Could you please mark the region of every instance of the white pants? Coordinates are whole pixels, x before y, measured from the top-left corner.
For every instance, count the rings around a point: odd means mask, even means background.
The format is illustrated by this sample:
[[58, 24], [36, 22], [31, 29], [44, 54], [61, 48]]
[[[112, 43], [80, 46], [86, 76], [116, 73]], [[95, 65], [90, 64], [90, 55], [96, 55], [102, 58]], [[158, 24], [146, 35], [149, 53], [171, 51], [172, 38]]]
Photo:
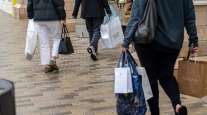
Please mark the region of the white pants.
[[[58, 57], [58, 50], [61, 38], [61, 25], [60, 21], [37, 21], [39, 22], [35, 22], [39, 40], [40, 42], [40, 51], [41, 65], [47, 65], [49, 64], [51, 59], [54, 57]], [[50, 39], [52, 39], [53, 43], [52, 48], [52, 53], [50, 50]]]

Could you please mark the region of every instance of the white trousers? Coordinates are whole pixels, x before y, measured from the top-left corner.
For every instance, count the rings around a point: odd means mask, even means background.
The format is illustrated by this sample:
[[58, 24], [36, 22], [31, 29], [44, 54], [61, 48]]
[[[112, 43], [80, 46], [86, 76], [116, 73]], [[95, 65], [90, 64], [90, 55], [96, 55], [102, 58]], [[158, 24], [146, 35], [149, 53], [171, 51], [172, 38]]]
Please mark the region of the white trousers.
[[[49, 64], [51, 59], [55, 57], [58, 57], [58, 50], [61, 38], [61, 25], [60, 21], [37, 21], [39, 22], [35, 22], [39, 40], [40, 42], [40, 53], [41, 65], [47, 65]], [[53, 41], [52, 48], [52, 52], [50, 49], [50, 43], [51, 39]]]

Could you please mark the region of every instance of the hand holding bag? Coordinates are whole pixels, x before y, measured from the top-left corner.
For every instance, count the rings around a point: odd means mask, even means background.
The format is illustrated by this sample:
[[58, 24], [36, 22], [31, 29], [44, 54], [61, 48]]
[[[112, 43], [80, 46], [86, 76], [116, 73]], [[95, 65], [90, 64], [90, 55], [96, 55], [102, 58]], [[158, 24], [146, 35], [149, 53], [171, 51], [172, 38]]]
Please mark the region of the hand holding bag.
[[118, 115], [145, 115], [147, 108], [146, 109], [146, 104], [143, 90], [142, 85], [142, 78], [139, 74], [136, 67], [137, 65], [137, 64], [134, 60], [130, 55], [129, 51], [125, 51], [127, 52], [123, 52], [126, 58], [124, 64], [126, 64], [126, 66], [130, 68], [131, 78], [132, 76], [132, 81], [133, 93], [130, 93], [126, 95], [122, 94], [117, 94], [117, 111]]
[[70, 39], [69, 32], [65, 24], [63, 24], [61, 36], [61, 39], [59, 47], [59, 54], [66, 54], [64, 55], [69, 54], [70, 54], [74, 53], [74, 49], [72, 43]]
[[148, 0], [145, 10], [144, 15], [141, 21], [139, 22], [137, 32], [136, 30], [134, 42], [138, 44], [147, 44], [152, 42], [155, 38], [155, 33], [157, 25], [157, 12], [156, 7], [155, 0]]

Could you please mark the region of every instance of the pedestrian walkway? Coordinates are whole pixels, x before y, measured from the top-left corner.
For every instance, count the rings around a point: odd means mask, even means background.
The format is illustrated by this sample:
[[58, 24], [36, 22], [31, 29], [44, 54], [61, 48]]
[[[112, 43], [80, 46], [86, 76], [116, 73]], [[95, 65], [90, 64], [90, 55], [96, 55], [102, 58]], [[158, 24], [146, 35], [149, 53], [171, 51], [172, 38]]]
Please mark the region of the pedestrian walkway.
[[[75, 54], [68, 56], [61, 56], [57, 63], [60, 67], [60, 72], [57, 74], [45, 74], [42, 67], [39, 64], [39, 55], [38, 50], [32, 63], [25, 60], [24, 56], [24, 52], [26, 28], [26, 21], [19, 21], [14, 19], [6, 14], [0, 12], [0, 78], [8, 79], [15, 82], [16, 90], [16, 95], [17, 115], [116, 115], [115, 102], [115, 97], [113, 93], [113, 68], [115, 67], [119, 53], [118, 49], [100, 51], [99, 61], [95, 62], [92, 62], [86, 51], [86, 47], [88, 46], [88, 39], [77, 38], [74, 33], [71, 36], [75, 49]], [[207, 115], [207, 104], [200, 99], [187, 96], [182, 96], [182, 101], [189, 107], [190, 115]], [[173, 115], [173, 111], [169, 103], [169, 99], [165, 96], [161, 89], [160, 101], [161, 115]]]

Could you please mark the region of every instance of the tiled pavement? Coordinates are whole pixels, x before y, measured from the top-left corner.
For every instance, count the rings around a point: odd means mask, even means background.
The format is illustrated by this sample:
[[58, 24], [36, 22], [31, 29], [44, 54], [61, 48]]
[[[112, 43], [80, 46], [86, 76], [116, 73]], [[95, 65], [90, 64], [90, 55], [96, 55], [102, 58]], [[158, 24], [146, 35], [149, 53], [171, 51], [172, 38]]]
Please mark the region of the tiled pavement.
[[[88, 40], [75, 37], [75, 33], [71, 35], [75, 49], [75, 54], [68, 56], [61, 56], [58, 61], [61, 71], [57, 74], [46, 74], [41, 70], [43, 69], [39, 64], [39, 53], [35, 54], [35, 59], [31, 62], [26, 61], [24, 58], [25, 34], [26, 28], [26, 21], [20, 21], [16, 20], [4, 13], [0, 12], [0, 78], [3, 78], [11, 80], [15, 82], [16, 90], [16, 95], [17, 115], [116, 115], [115, 104], [115, 98], [113, 92], [113, 71], [119, 52], [117, 49], [100, 51], [99, 61], [95, 62], [91, 61], [85, 50], [88, 44]], [[189, 107], [190, 115], [207, 115], [207, 104], [200, 99], [186, 96], [182, 96], [182, 101]], [[160, 99], [161, 115], [173, 115], [172, 109], [168, 99], [164, 94], [162, 90], [161, 92]]]

